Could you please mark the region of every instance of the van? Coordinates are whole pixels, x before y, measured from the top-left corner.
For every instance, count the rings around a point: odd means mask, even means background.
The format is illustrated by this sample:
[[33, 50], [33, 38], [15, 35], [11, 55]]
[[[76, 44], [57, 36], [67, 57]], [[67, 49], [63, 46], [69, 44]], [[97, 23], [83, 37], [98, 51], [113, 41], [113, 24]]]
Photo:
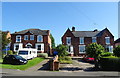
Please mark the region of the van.
[[21, 56], [26, 59], [31, 59], [37, 57], [37, 49], [29, 48], [23, 48], [18, 50], [18, 55]]

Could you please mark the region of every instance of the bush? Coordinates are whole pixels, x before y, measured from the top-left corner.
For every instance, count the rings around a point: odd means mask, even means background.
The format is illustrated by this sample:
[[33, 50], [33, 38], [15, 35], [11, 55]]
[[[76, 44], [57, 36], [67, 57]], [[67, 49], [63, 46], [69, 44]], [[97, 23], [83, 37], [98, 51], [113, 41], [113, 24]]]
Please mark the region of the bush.
[[72, 60], [70, 56], [65, 56], [63, 57], [59, 57], [59, 59], [60, 63], [64, 63], [71, 64], [72, 62]]
[[116, 71], [120, 70], [120, 58], [101, 58], [100, 61], [100, 66], [102, 70], [118, 70]]
[[116, 47], [113, 51], [114, 55], [118, 57], [120, 57], [120, 45]]
[[110, 56], [114, 54], [109, 52], [104, 52], [100, 55], [103, 57], [106, 56]]
[[48, 56], [48, 54], [46, 53], [38, 53], [37, 55], [40, 57], [47, 58]]
[[13, 53], [13, 51], [12, 50], [8, 50], [7, 53], [8, 55], [12, 55]]

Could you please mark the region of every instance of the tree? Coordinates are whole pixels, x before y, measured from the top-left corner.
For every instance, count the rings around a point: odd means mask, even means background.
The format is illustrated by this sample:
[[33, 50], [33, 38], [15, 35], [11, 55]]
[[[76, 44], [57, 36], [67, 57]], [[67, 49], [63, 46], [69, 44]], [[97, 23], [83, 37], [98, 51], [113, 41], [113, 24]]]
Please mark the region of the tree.
[[116, 47], [115, 48], [113, 51], [114, 55], [118, 57], [120, 57], [120, 45]]
[[51, 40], [52, 48], [55, 48], [55, 41], [53, 36], [52, 35], [51, 33], [50, 36]]
[[66, 46], [61, 44], [59, 45], [55, 48], [58, 53], [58, 56], [61, 57], [67, 56], [68, 54], [67, 49], [69, 48]]
[[10, 38], [5, 37], [7, 36], [7, 33], [2, 32], [2, 49], [6, 49], [5, 48], [10, 42], [11, 41]]
[[95, 64], [95, 68], [99, 68], [98, 61], [100, 59], [101, 55], [104, 51], [104, 47], [102, 45], [95, 43], [93, 43], [87, 46], [89, 47], [86, 48], [86, 52], [88, 56], [92, 57], [96, 60], [94, 60]]

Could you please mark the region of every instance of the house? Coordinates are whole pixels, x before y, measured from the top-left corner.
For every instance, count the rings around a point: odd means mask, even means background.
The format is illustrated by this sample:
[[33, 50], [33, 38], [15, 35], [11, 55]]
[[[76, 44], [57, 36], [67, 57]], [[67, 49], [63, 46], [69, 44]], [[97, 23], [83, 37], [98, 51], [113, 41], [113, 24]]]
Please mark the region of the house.
[[15, 53], [18, 49], [25, 48], [36, 48], [38, 53], [46, 53], [50, 54], [51, 52], [51, 46], [50, 31], [49, 30], [45, 30], [35, 29], [27, 29], [22, 31], [21, 31], [13, 33], [12, 35], [11, 33], [11, 41], [12, 39], [11, 46], [11, 51], [12, 49]]
[[63, 45], [67, 45], [68, 47], [68, 51], [71, 56], [80, 56], [85, 54], [85, 49], [89, 44], [93, 43], [97, 43], [102, 45], [106, 50], [106, 51], [111, 52], [113, 52], [114, 42], [114, 37], [110, 31], [106, 28], [101, 31], [99, 31], [96, 29], [93, 31], [76, 31], [74, 26], [73, 28], [72, 26], [72, 31], [68, 28], [67, 30], [62, 37], [62, 43]]
[[120, 45], [120, 38], [115, 41], [115, 46], [116, 46]]

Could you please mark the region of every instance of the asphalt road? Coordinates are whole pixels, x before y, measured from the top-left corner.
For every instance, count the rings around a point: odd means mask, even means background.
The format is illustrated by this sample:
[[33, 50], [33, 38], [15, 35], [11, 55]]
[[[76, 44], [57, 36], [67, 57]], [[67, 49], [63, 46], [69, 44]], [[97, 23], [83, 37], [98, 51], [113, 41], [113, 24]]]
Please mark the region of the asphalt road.
[[119, 76], [120, 78], [120, 72], [114, 71], [93, 71], [87, 72], [83, 71], [79, 72], [71, 72], [73, 71], [69, 72], [57, 71], [35, 71], [37, 72], [29, 71], [25, 71], [10, 69], [0, 69], [1, 70], [3, 71], [0, 73], [2, 76], [105, 76], [118, 77]]

